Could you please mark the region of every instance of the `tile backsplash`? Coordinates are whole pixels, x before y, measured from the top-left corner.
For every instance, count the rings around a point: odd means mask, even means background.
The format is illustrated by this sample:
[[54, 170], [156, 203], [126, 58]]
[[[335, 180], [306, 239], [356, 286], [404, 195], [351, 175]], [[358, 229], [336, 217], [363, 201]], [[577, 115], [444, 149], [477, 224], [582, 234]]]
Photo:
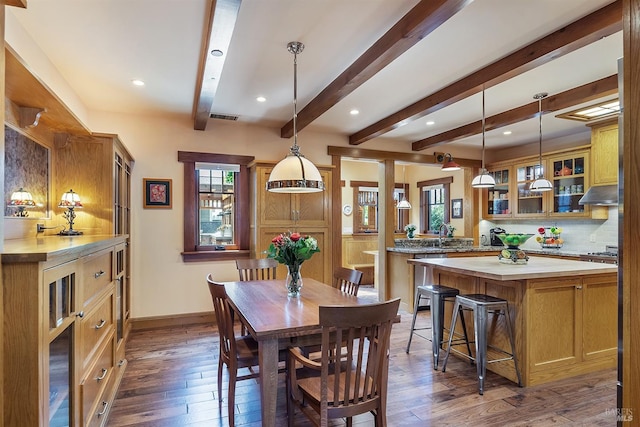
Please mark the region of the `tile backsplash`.
[[[618, 206], [610, 206], [609, 211], [609, 216], [607, 220], [559, 220], [551, 219], [529, 220], [520, 220], [488, 221], [484, 220], [480, 222], [480, 234], [489, 237], [489, 229], [499, 227], [510, 233], [530, 233], [537, 234], [538, 227], [549, 227], [553, 226], [562, 228], [562, 237], [564, 241], [562, 249], [566, 251], [574, 251], [582, 253], [604, 251], [606, 245], [618, 245]], [[534, 236], [521, 246], [525, 249], [539, 249], [540, 245], [536, 241]]]

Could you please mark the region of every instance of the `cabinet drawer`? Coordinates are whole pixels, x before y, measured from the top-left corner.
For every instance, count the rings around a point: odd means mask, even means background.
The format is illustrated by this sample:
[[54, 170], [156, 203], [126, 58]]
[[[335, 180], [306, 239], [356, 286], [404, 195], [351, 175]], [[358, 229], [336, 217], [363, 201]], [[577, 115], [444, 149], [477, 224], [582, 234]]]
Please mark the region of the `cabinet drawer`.
[[83, 307], [86, 307], [95, 298], [98, 293], [111, 283], [113, 279], [112, 272], [112, 263], [113, 251], [109, 250], [92, 254], [86, 257], [83, 267], [82, 287], [83, 291]]
[[114, 362], [113, 357], [114, 353], [113, 344], [113, 340], [108, 340], [102, 348], [99, 355], [84, 378], [80, 386], [80, 394], [83, 425], [99, 425], [107, 414], [97, 415], [107, 407], [103, 404], [104, 398], [107, 395], [114, 376]]
[[80, 323], [80, 346], [81, 350], [80, 355], [83, 368], [85, 368], [97, 350], [97, 347], [105, 337], [112, 334], [114, 329], [113, 314], [113, 295], [109, 294], [95, 309], [87, 313]]

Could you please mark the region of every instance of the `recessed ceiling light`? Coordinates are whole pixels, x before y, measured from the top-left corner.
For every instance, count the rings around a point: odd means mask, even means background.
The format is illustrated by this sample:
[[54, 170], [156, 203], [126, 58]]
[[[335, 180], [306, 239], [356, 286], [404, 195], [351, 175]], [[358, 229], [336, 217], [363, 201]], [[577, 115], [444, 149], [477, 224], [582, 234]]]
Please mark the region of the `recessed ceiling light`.
[[218, 49], [215, 49], [211, 51], [211, 55], [215, 57], [219, 57], [223, 56], [223, 52], [222, 51]]
[[258, 96], [256, 99], [256, 101], [261, 102], [261, 103], [266, 101], [266, 98], [262, 96]]
[[132, 82], [133, 85], [140, 86], [144, 86], [145, 84], [145, 82], [141, 80], [137, 79], [133, 79]]
[[508, 130], [507, 130], [503, 132], [503, 135], [511, 135], [512, 133], [512, 131]]
[[350, 112], [351, 115], [357, 115], [359, 114], [359, 110], [355, 109], [352, 109]]
[[587, 121], [597, 119], [603, 119], [609, 117], [617, 116], [620, 112], [619, 100], [609, 100], [577, 110], [569, 111], [569, 112], [557, 115], [556, 117], [561, 118], [583, 121]]
[[427, 121], [426, 124], [427, 126], [431, 126], [435, 124], [435, 122], [433, 121]]

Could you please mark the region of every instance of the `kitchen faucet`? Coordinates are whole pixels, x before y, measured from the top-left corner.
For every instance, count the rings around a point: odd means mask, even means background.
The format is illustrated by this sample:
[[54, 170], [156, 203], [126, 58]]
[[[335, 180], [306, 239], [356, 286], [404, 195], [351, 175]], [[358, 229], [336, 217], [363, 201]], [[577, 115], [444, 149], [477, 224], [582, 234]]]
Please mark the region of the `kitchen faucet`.
[[[446, 223], [442, 223], [439, 228], [438, 234], [439, 246], [443, 246], [442, 245], [443, 229], [447, 230], [448, 233], [448, 227], [449, 227]], [[446, 237], [446, 234], [445, 235]]]

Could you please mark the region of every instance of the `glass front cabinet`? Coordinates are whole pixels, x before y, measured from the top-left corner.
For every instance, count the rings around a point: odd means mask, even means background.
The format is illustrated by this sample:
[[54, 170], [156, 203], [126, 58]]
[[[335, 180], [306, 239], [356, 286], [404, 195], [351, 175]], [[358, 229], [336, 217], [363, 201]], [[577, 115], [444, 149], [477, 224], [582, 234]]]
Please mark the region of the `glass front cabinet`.
[[587, 206], [583, 206], [578, 203], [590, 185], [588, 178], [589, 153], [585, 151], [568, 153], [563, 156], [551, 157], [548, 161], [550, 168], [550, 172], [554, 177], [547, 177], [553, 184], [553, 201], [550, 205], [550, 215], [555, 216], [585, 216], [589, 214]]
[[511, 166], [498, 166], [488, 170], [488, 174], [494, 178], [496, 185], [492, 188], [483, 191], [484, 199], [483, 217], [489, 219], [509, 218], [512, 217], [511, 183], [512, 179], [512, 170]]

